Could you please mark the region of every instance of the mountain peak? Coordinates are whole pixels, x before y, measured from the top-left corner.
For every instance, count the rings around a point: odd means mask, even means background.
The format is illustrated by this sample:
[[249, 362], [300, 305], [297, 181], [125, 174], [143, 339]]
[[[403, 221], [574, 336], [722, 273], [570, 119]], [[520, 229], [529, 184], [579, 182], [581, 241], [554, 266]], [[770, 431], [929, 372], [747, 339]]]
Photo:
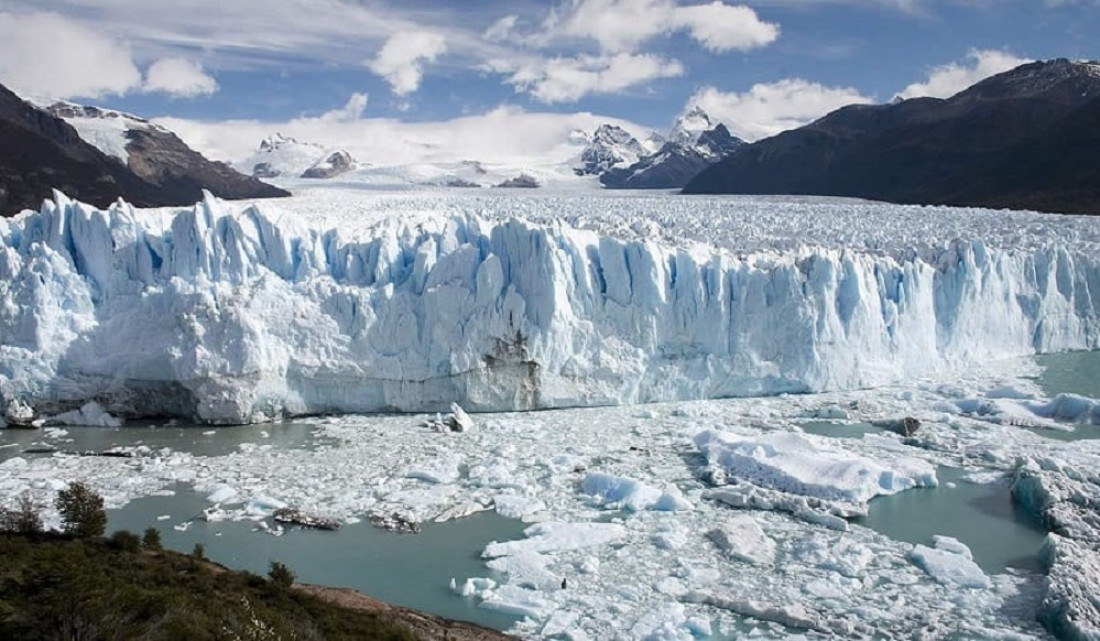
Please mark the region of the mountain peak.
[[626, 130], [619, 126], [605, 123], [599, 126], [594, 133], [589, 144], [583, 151], [580, 158], [581, 164], [573, 169], [577, 175], [598, 175], [617, 165], [630, 165], [646, 154], [646, 150], [640, 142]]
[[668, 136], [668, 141], [682, 145], [691, 145], [695, 143], [701, 134], [713, 128], [713, 124], [708, 114], [700, 106], [696, 105], [676, 120]]
[[286, 145], [294, 145], [301, 144], [293, 137], [285, 136], [279, 132], [276, 132], [261, 141], [259, 148], [261, 152], [272, 152]]
[[1089, 61], [1075, 61], [1063, 58], [1024, 64], [1008, 71], [990, 77], [955, 95], [950, 101], [1021, 99], [1040, 99], [1069, 106], [1084, 104], [1093, 98], [1100, 96], [1100, 63]]

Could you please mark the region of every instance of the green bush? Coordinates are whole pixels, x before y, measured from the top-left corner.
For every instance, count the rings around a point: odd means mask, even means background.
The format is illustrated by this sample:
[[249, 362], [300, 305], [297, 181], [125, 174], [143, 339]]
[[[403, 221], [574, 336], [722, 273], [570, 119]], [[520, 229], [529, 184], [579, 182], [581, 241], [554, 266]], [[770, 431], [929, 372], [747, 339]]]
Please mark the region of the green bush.
[[205, 549], [204, 545], [200, 543], [196, 543], [192, 551], [191, 556], [196, 559], [203, 560], [205, 559]]
[[295, 578], [294, 573], [284, 564], [276, 561], [271, 561], [269, 567], [268, 578], [277, 586], [283, 588], [289, 588], [293, 585]]
[[69, 487], [58, 492], [56, 503], [57, 508], [61, 514], [64, 532], [78, 538], [87, 538], [100, 537], [105, 533], [107, 517], [103, 507], [104, 503], [103, 498], [81, 482], [73, 482]]
[[141, 548], [141, 540], [137, 535], [125, 530], [118, 530], [110, 538], [110, 544], [116, 549], [127, 552], [138, 552]]
[[149, 527], [144, 531], [141, 542], [144, 549], [152, 551], [162, 551], [162, 546], [161, 536], [159, 530], [153, 527]]

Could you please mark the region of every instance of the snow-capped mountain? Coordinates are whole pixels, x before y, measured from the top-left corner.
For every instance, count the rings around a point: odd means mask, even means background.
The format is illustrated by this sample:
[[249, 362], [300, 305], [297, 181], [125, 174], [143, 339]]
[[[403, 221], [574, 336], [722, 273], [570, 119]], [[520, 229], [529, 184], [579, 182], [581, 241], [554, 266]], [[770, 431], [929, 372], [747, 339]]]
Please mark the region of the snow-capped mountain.
[[63, 119], [76, 129], [82, 139], [109, 156], [119, 159], [125, 165], [129, 160], [129, 152], [126, 148], [129, 142], [128, 131], [156, 131], [160, 133], [170, 133], [165, 129], [137, 116], [123, 112], [87, 105], [82, 105], [66, 101], [59, 101], [44, 107], [47, 112], [59, 118]]
[[612, 168], [631, 165], [652, 151], [648, 149], [632, 135], [620, 126], [604, 124], [596, 129], [590, 141], [581, 154], [580, 164], [574, 168], [577, 175], [600, 175]]
[[696, 175], [714, 163], [732, 154], [747, 143], [733, 136], [724, 124], [714, 125], [704, 110], [697, 106], [676, 120], [667, 136], [652, 135], [650, 141], [664, 140], [663, 144], [653, 153], [640, 157], [635, 163], [613, 166], [600, 174], [600, 181], [605, 187], [613, 188], [650, 189], [683, 187]]
[[715, 127], [709, 116], [702, 108], [696, 106], [678, 118], [666, 137], [667, 142], [683, 146], [691, 146], [695, 144], [703, 133]]
[[311, 142], [299, 140], [276, 133], [261, 141], [257, 152], [236, 164], [241, 170], [259, 178], [331, 178], [355, 169], [358, 164], [347, 150], [333, 149]]
[[245, 198], [286, 196], [287, 192], [238, 173], [222, 163], [211, 162], [187, 146], [170, 131], [139, 117], [112, 110], [66, 102], [38, 105], [24, 100], [5, 88], [0, 87], [0, 214], [12, 215], [26, 208], [36, 208], [56, 189], [61, 189], [87, 202], [105, 206], [121, 197], [141, 206], [190, 204], [201, 198], [204, 189], [226, 198]]

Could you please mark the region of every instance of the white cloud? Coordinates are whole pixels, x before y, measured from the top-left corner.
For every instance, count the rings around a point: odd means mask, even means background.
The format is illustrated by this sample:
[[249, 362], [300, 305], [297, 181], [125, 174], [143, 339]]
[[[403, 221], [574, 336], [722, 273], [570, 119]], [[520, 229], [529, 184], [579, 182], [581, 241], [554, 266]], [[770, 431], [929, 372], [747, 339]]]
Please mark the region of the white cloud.
[[743, 6], [732, 6], [716, 1], [709, 4], [690, 6], [677, 8], [673, 14], [673, 20], [689, 29], [691, 36], [706, 48], [712, 51], [743, 50], [764, 46], [776, 40], [780, 34], [778, 25], [761, 21], [753, 9]]
[[742, 93], [725, 93], [713, 87], [702, 88], [689, 99], [685, 111], [695, 106], [701, 107], [712, 117], [724, 123], [733, 134], [750, 141], [772, 136], [783, 131], [801, 126], [845, 105], [873, 102], [853, 88], [839, 87], [829, 87], [795, 78], [764, 84], [755, 84], [749, 91]]
[[252, 120], [209, 122], [169, 118], [158, 118], [157, 122], [176, 132], [187, 144], [211, 158], [232, 162], [244, 160], [256, 152], [260, 140], [278, 131], [299, 140], [346, 149], [359, 161], [385, 166], [424, 163], [454, 162], [470, 159], [519, 167], [565, 162], [578, 151], [568, 140], [570, 132], [576, 129], [591, 131], [603, 123], [617, 124], [643, 137], [649, 129], [624, 120], [585, 113], [531, 113], [517, 107], [502, 106], [482, 114], [435, 122], [403, 122], [398, 120], [377, 118], [338, 121], [324, 116], [294, 119], [286, 122], [268, 122]]
[[485, 31], [483, 36], [486, 40], [497, 41], [508, 40], [512, 35], [515, 29], [519, 17], [515, 15], [508, 15], [498, 20]]
[[146, 73], [146, 79], [143, 87], [146, 92], [162, 92], [181, 97], [191, 97], [214, 94], [218, 89], [218, 85], [215, 79], [207, 73], [198, 63], [180, 58], [164, 58], [150, 65]]
[[40, 13], [22, 14], [0, 13], [0, 81], [19, 93], [47, 98], [88, 97], [93, 98], [108, 94], [122, 94], [141, 86], [141, 75], [126, 46], [79, 23], [54, 13]]
[[988, 77], [1008, 70], [1031, 61], [1026, 59], [1019, 58], [1007, 52], [994, 50], [971, 50], [968, 54], [965, 62], [955, 62], [936, 67], [929, 72], [927, 81], [909, 85], [896, 95], [901, 98], [928, 97], [947, 98]]
[[353, 93], [346, 104], [342, 107], [326, 112], [319, 117], [320, 120], [330, 122], [339, 123], [354, 122], [359, 120], [366, 109], [369, 99], [368, 93]]
[[446, 48], [446, 39], [438, 33], [424, 31], [408, 31], [396, 33], [388, 39], [376, 57], [367, 66], [375, 73], [385, 78], [390, 84], [394, 93], [403, 96], [416, 91], [419, 87], [423, 73], [423, 63], [432, 63]]
[[779, 35], [779, 25], [762, 21], [753, 9], [739, 5], [728, 5], [718, 0], [708, 4], [680, 6], [672, 0], [575, 0], [572, 12], [559, 22], [556, 18], [549, 22], [548, 30], [551, 37], [557, 31], [562, 35], [594, 39], [605, 52], [611, 53], [636, 51], [640, 44], [656, 36], [685, 30], [703, 46], [713, 51], [746, 50], [766, 45], [774, 41]]
[[[655, 55], [619, 53], [611, 56], [592, 56], [584, 55], [572, 58], [537, 59], [527, 61], [511, 69], [512, 73], [508, 81], [519, 89], [529, 92], [537, 99], [546, 103], [571, 102], [590, 94], [614, 93], [654, 79], [683, 75], [684, 68], [678, 61], [665, 59]], [[498, 71], [508, 69], [508, 63], [501, 63]]]

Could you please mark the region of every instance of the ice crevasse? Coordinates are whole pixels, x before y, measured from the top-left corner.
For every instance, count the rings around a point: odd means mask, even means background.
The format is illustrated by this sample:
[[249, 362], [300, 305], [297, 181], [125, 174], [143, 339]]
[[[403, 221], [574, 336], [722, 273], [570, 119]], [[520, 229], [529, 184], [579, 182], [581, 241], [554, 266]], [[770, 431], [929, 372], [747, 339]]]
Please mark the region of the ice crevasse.
[[263, 203], [236, 209], [210, 196], [190, 210], [138, 211], [121, 202], [102, 211], [57, 194], [40, 209], [0, 222], [0, 392], [5, 403], [17, 398], [41, 411], [61, 411], [93, 398], [118, 415], [177, 415], [208, 423], [242, 423], [307, 412], [444, 411], [455, 400], [471, 411], [518, 410], [872, 387], [992, 359], [1054, 350], [1097, 347], [1100, 342], [1100, 257], [1080, 247], [1057, 245], [1021, 250], [957, 241], [934, 251], [888, 254], [824, 248], [739, 253], [731, 247], [673, 246], [554, 224], [461, 215], [413, 223], [394, 216], [371, 225], [367, 234], [320, 228]]

